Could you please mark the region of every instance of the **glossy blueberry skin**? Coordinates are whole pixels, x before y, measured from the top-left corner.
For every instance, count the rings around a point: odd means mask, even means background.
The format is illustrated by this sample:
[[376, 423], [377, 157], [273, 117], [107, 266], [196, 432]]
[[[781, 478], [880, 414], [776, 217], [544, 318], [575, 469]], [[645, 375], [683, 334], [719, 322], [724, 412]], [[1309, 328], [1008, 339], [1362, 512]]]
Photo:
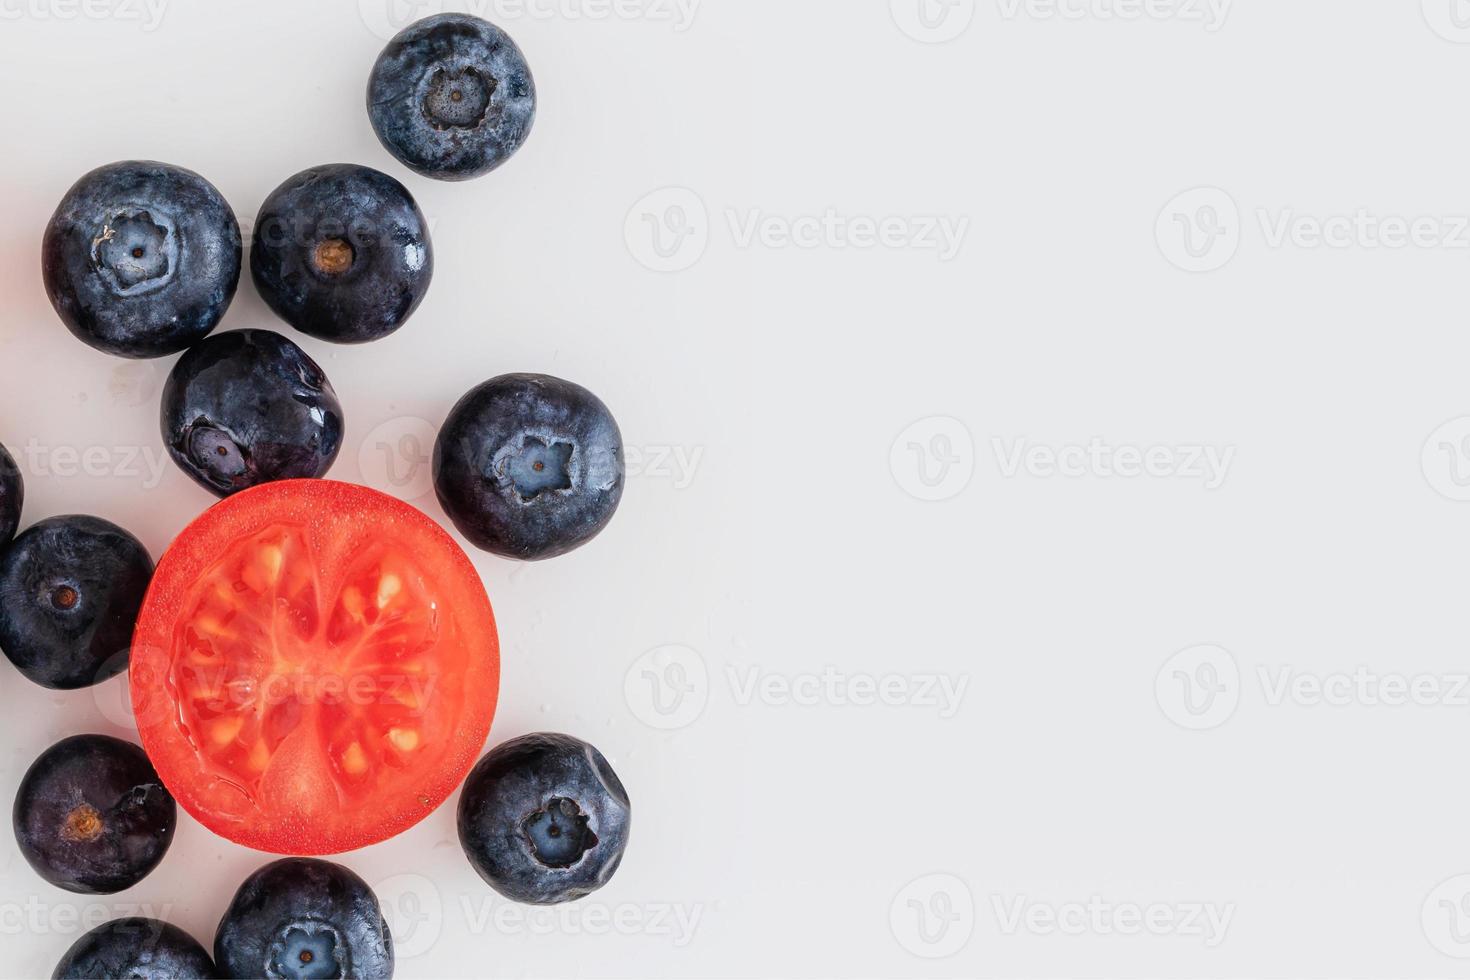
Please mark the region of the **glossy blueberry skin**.
[[271, 480], [323, 477], [334, 461], [342, 444], [344, 425], [342, 406], [324, 372], [300, 347], [278, 333], [262, 330], [239, 330], [212, 336], [189, 350], [175, 365], [164, 387], [161, 412], [162, 436], [172, 458], [195, 482], [221, 498]]
[[43, 275], [47, 293], [56, 311], [75, 336], [98, 350], [128, 358], [152, 358], [179, 352], [209, 334], [220, 321], [235, 294], [241, 270], [242, 245], [237, 221], [227, 202], [211, 184], [192, 171], [152, 161], [127, 161], [104, 166], [85, 175], [67, 192], [48, 225], [43, 240]]
[[250, 876], [241, 886], [220, 923], [215, 939], [215, 958], [222, 972], [231, 978], [392, 978], [395, 967], [391, 935], [375, 894], [359, 876], [343, 866], [317, 859], [289, 858], [266, 865]]
[[546, 375], [514, 374], [495, 378], [469, 391], [452, 410], [437, 438], [433, 460], [435, 488], [440, 502], [461, 533], [477, 547], [512, 559], [539, 560], [565, 554], [595, 537], [611, 519], [622, 497], [625, 471], [621, 433], [608, 408], [586, 388]]
[[172, 842], [176, 821], [176, 805], [140, 746], [108, 736], [91, 734], [70, 737], [50, 747], [34, 762], [22, 780], [13, 807], [13, 826], [20, 850], [35, 871], [49, 883], [72, 892], [87, 894], [112, 894], [137, 884], [158, 865]]
[[513, 901], [546, 905], [581, 899], [606, 884], [619, 866], [628, 841], [631, 818], [629, 796], [606, 760], [592, 745], [569, 735], [532, 734], [504, 743], [481, 759], [465, 782], [458, 813], [458, 830], [462, 846], [479, 875], [498, 892]]
[[13, 537], [18, 527], [23, 506], [24, 494], [23, 480], [19, 467], [4, 446], [0, 444], [0, 548], [4, 547]]
[[85, 934], [73, 944], [56, 967], [52, 980], [102, 980], [106, 978], [135, 978], [139, 980], [215, 980], [219, 975], [209, 954], [192, 936], [174, 925], [155, 919], [139, 917], [127, 917], [106, 922]]
[[86, 687], [110, 678], [127, 667], [134, 625], [153, 572], [153, 563], [144, 545], [128, 531], [98, 517], [74, 515], [48, 518], [23, 531], [0, 555], [0, 648], [25, 677], [47, 688], [69, 690]]
[[523, 53], [503, 30], [481, 19], [465, 14], [445, 13], [418, 20], [394, 37], [378, 58], [368, 83], [367, 104], [372, 125], [383, 145], [406, 166], [425, 177], [456, 181], [478, 177], [499, 167], [517, 151], [529, 135], [536, 115], [536, 89]]
[[258, 215], [250, 260], [252, 275], [260, 295], [283, 320], [312, 337], [339, 343], [364, 343], [389, 335], [405, 323], [424, 298], [433, 274], [432, 246], [424, 217], [408, 190], [395, 179], [372, 168], [348, 164], [315, 167], [291, 177], [268, 197]]

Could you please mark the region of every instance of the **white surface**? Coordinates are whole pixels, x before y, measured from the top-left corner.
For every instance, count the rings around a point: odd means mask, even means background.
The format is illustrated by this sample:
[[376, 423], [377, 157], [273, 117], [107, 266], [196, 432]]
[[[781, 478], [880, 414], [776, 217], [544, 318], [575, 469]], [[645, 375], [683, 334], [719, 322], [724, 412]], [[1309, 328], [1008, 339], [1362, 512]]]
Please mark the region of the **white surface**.
[[[465, 186], [412, 178], [375, 143], [361, 97], [387, 18], [382, 4], [168, 0], [154, 27], [134, 1], [5, 0], [0, 28], [0, 114], [9, 149], [0, 165], [0, 439], [29, 461], [27, 519], [84, 510], [128, 525], [157, 553], [210, 499], [162, 461], [154, 408], [167, 363], [128, 364], [83, 348], [55, 320], [38, 280], [39, 237], [54, 203], [92, 165], [143, 155], [195, 168], [219, 186], [245, 223], [280, 179], [316, 162], [361, 161], [404, 178], [434, 223], [437, 276], [423, 308], [397, 337], [353, 350], [296, 338], [321, 360], [348, 407], [349, 442], [332, 475], [387, 485], [377, 444], [430, 433], [470, 385], [507, 370], [551, 371], [591, 386], [612, 405], [641, 460], [613, 526], [585, 551], [534, 568], [478, 557], [504, 632], [504, 696], [491, 741], [549, 728], [598, 742], [632, 789], [636, 833], [623, 870], [597, 897], [547, 918], [496, 903], [461, 858], [449, 805], [400, 839], [344, 858], [379, 888], [399, 930], [400, 976], [1463, 976], [1470, 945], [1465, 741], [1470, 512], [1455, 466], [1470, 467], [1464, 94], [1470, 68], [1470, 11], [1446, 2], [1147, 0], [935, 0], [922, 21], [915, 0], [643, 0], [482, 4], [528, 51], [542, 99], [533, 139], [504, 171]], [[262, 860], [185, 819], [161, 870], [122, 896], [83, 901], [44, 886], [0, 834], [0, 973], [46, 974], [88, 916], [160, 911], [207, 941], [236, 884]], [[127, 733], [121, 682], [63, 697], [35, 688], [0, 664], [0, 797], [52, 740], [83, 729]], [[831, 669], [910, 704], [857, 706], [825, 687], [793, 704], [778, 685]], [[1107, 476], [1099, 459], [1063, 451], [1097, 439], [1103, 450], [1160, 446], [1149, 477]], [[246, 281], [224, 326], [278, 326]], [[1204, 666], [1222, 689], [1189, 712], [1180, 682]], [[952, 717], [919, 696], [936, 676], [965, 688]], [[964, 232], [947, 260], [919, 233], [937, 216]], [[829, 212], [845, 221], [803, 248], [781, 238]], [[1019, 445], [1062, 451], [1069, 476], [1011, 454]], [[1218, 452], [1224, 481], [1208, 490], [1189, 446]], [[1367, 691], [1331, 679], [1361, 667], [1388, 681]], [[1421, 705], [1383, 703], [1419, 674]], [[686, 689], [654, 703], [647, 670]], [[1312, 681], [1327, 681], [1340, 704], [1312, 703]], [[852, 247], [889, 217], [887, 244]], [[97, 446], [92, 476], [66, 460]], [[1314, 245], [1312, 221], [1347, 234]], [[1329, 221], [1363, 211], [1389, 227]]]

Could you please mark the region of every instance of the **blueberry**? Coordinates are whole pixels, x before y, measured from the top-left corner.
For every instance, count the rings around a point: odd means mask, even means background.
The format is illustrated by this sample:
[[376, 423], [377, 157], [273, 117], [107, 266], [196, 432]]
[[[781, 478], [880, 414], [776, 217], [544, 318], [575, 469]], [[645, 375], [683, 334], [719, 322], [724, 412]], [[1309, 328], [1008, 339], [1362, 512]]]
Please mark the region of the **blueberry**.
[[221, 921], [215, 939], [215, 959], [226, 976], [240, 978], [392, 978], [395, 967], [391, 936], [375, 894], [359, 876], [343, 866], [316, 859], [288, 858], [263, 866], [243, 883]]
[[0, 555], [0, 648], [25, 676], [44, 687], [66, 690], [82, 688], [110, 678], [126, 668], [135, 622], [152, 575], [153, 565], [145, 546], [126, 530], [96, 517], [74, 515], [48, 518], [23, 531]]
[[488, 753], [473, 769], [465, 784], [458, 812], [458, 830], [462, 846], [476, 870], [497, 892], [514, 901], [536, 904], [553, 904], [582, 898], [608, 883], [621, 861], [630, 831], [630, 803], [625, 789], [605, 759], [592, 745], [565, 734], [532, 734], [507, 742]]
[[26, 860], [47, 882], [69, 891], [90, 894], [112, 894], [137, 884], [159, 864], [173, 839], [177, 807], [141, 747], [109, 736], [92, 734], [69, 737], [47, 749], [32, 765], [23, 778], [14, 803], [13, 824], [19, 847]]
[[180, 928], [154, 918], [128, 917], [109, 921], [86, 933], [71, 946], [54, 971], [52, 980], [102, 980], [106, 978], [129, 978], [133, 980], [212, 980], [218, 976], [213, 960], [201, 944]]
[[508, 557], [535, 561], [564, 554], [589, 541], [608, 524], [620, 501], [625, 480], [621, 433], [608, 408], [586, 388], [546, 375], [516, 374], [497, 377], [471, 390], [451, 412], [440, 432], [434, 451], [434, 481], [439, 500], [459, 530], [477, 547]]
[[174, 367], [163, 389], [161, 420], [163, 439], [174, 461], [202, 487], [222, 497], [265, 482], [284, 479], [321, 477], [337, 457], [343, 437], [343, 412], [335, 392], [321, 368], [296, 344], [276, 333], [263, 330], [239, 330], [212, 336], [187, 352]]
[[23, 479], [18, 465], [2, 444], [0, 446], [0, 548], [4, 547], [13, 537], [18, 526], [22, 510], [24, 495]]
[[466, 180], [495, 170], [518, 150], [529, 135], [536, 114], [536, 87], [523, 53], [503, 30], [475, 16], [450, 13], [423, 18], [395, 36], [377, 59], [368, 84], [367, 105], [372, 124], [381, 142], [397, 159], [421, 175], [444, 180]]
[[47, 294], [60, 317], [79, 339], [104, 352], [131, 358], [151, 358], [179, 352], [207, 335], [221, 320], [235, 293], [241, 269], [241, 239], [235, 216], [219, 192], [196, 172], [152, 161], [129, 161], [103, 166], [82, 177], [66, 194], [49, 223], [43, 239], [43, 272]]
[[338, 163], [309, 169], [290, 178], [268, 197], [258, 215], [250, 262], [253, 278], [261, 295], [279, 316], [300, 331], [317, 338], [340, 343], [361, 343], [387, 336], [402, 326], [422, 301], [432, 278], [433, 256], [425, 219], [408, 190], [394, 178], [367, 167]]

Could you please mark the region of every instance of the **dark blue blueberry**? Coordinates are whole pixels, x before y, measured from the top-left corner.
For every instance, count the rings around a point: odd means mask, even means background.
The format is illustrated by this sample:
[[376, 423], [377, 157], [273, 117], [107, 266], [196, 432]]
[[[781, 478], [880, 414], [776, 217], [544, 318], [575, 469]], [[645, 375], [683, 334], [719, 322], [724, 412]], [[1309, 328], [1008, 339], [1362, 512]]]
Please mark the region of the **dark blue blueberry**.
[[459, 530], [477, 547], [511, 558], [538, 560], [563, 554], [589, 541], [609, 523], [620, 501], [625, 480], [621, 432], [607, 407], [586, 388], [546, 375], [516, 374], [498, 377], [473, 389], [454, 407], [439, 434], [434, 453], [434, 480], [439, 500]]
[[13, 824], [20, 850], [35, 871], [53, 885], [77, 893], [112, 894], [137, 884], [157, 866], [172, 843], [176, 820], [176, 805], [141, 747], [116, 738], [96, 734], [68, 737], [45, 751], [24, 775], [14, 803]]
[[536, 88], [524, 56], [512, 39], [497, 26], [471, 15], [448, 13], [428, 17], [410, 25], [391, 40], [375, 64], [368, 84], [367, 103], [372, 124], [383, 145], [405, 165], [424, 176], [447, 180], [462, 180], [482, 176], [500, 166], [518, 150], [530, 133], [536, 113]]
[[338, 163], [309, 169], [290, 178], [267, 198], [257, 218], [251, 256], [252, 276], [259, 292], [276, 313], [298, 330], [320, 339], [342, 343], [361, 343], [387, 336], [402, 326], [422, 301], [433, 275], [432, 248], [424, 217], [407, 189], [394, 178], [367, 167]]
[[189, 350], [175, 365], [163, 389], [161, 417], [162, 436], [174, 461], [202, 487], [222, 497], [271, 480], [323, 477], [337, 456], [343, 437], [343, 412], [335, 392], [321, 368], [297, 345], [277, 333], [263, 330], [239, 330], [213, 336]]
[[580, 899], [606, 884], [619, 866], [627, 844], [631, 821], [629, 796], [605, 758], [594, 747], [572, 736], [553, 734], [534, 734], [515, 739], [492, 750], [474, 767], [464, 786], [458, 814], [458, 831], [463, 848], [476, 870], [496, 891], [514, 901], [536, 904], [551, 904]]
[[391, 936], [375, 894], [359, 876], [343, 866], [316, 859], [288, 858], [263, 866], [243, 883], [221, 921], [215, 939], [215, 959], [226, 976], [240, 978], [357, 978], [368, 980], [393, 977], [394, 961]]
[[25, 676], [44, 687], [67, 690], [82, 688], [110, 678], [126, 668], [135, 622], [152, 576], [153, 564], [145, 547], [137, 538], [114, 524], [96, 517], [71, 515], [48, 518], [23, 531], [0, 555], [0, 648]]
[[24, 485], [19, 467], [3, 445], [0, 445], [0, 548], [4, 547], [13, 537], [18, 527], [23, 505], [24, 493]]
[[212, 959], [202, 945], [182, 929], [160, 920], [129, 916], [107, 922], [82, 936], [65, 954], [55, 970], [52, 980], [108, 980], [113, 977], [131, 980], [213, 980], [219, 976]]
[[43, 242], [43, 273], [47, 292], [59, 316], [79, 339], [104, 352], [131, 358], [157, 357], [181, 351], [209, 334], [222, 318], [235, 293], [241, 269], [241, 239], [234, 213], [215, 187], [192, 171], [151, 161], [127, 161], [101, 167], [82, 177], [66, 194], [47, 227]]

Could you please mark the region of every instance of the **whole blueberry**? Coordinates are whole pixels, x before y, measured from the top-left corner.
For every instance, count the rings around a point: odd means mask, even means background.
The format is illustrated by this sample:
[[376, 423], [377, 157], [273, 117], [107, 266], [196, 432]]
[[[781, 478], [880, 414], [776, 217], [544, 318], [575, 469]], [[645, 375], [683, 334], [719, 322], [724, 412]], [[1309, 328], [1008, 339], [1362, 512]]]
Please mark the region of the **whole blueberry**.
[[360, 877], [345, 867], [318, 859], [288, 858], [266, 865], [250, 876], [240, 887], [219, 926], [215, 939], [215, 960], [229, 978], [392, 978], [395, 967], [391, 936], [375, 894]]
[[212, 980], [219, 976], [213, 960], [197, 939], [178, 927], [155, 918], [142, 918], [133, 916], [104, 923], [76, 941], [58, 964], [50, 980], [103, 980], [109, 977], [128, 977], [132, 980]]
[[19, 467], [4, 446], [0, 444], [0, 548], [4, 547], [13, 537], [18, 527], [24, 499], [24, 485]]
[[311, 168], [287, 180], [266, 199], [257, 219], [250, 261], [253, 279], [262, 297], [282, 319], [308, 335], [338, 343], [363, 343], [389, 335], [402, 326], [422, 301], [433, 276], [432, 249], [425, 219], [408, 190], [394, 178], [370, 168], [346, 163]]
[[47, 688], [67, 690], [91, 686], [126, 669], [134, 625], [153, 573], [153, 563], [144, 545], [128, 531], [97, 517], [74, 515], [48, 518], [23, 531], [0, 555], [0, 649], [27, 678]]
[[606, 884], [619, 866], [628, 840], [631, 816], [628, 794], [607, 761], [592, 745], [569, 735], [532, 734], [507, 742], [488, 753], [474, 768], [465, 783], [458, 812], [458, 830], [462, 846], [476, 870], [497, 892], [514, 901], [536, 904], [553, 904], [582, 898]]
[[178, 927], [155, 918], [128, 917], [115, 919], [98, 927], [76, 941], [58, 964], [50, 980], [102, 980], [108, 977], [128, 977], [133, 980], [212, 980], [219, 976], [213, 960], [197, 939]]
[[191, 349], [175, 364], [163, 390], [161, 416], [162, 437], [174, 461], [199, 485], [221, 497], [269, 481], [323, 476], [341, 448], [344, 424], [342, 408], [334, 390], [321, 368], [298, 346], [278, 333], [262, 330], [238, 330], [212, 336]]
[[131, 978], [135, 980], [211, 980], [218, 977], [214, 962], [203, 946], [182, 929], [160, 920], [140, 917], [126, 917], [107, 922], [86, 933], [72, 945], [56, 967], [51, 980], [89, 980], [105, 978]]
[[423, 176], [447, 180], [462, 180], [481, 176], [500, 166], [518, 150], [530, 133], [536, 113], [536, 90], [526, 59], [512, 39], [497, 26], [471, 15], [448, 13], [428, 17], [408, 26], [390, 41], [375, 63], [368, 85], [367, 104], [372, 124], [382, 144], [405, 165]]
[[220, 321], [234, 296], [240, 274], [242, 249], [238, 224], [228, 204], [211, 184], [190, 170], [150, 161], [130, 161], [106, 165], [83, 176], [67, 193], [54, 213], [43, 238], [43, 275], [48, 296], [63, 321], [80, 340], [104, 352], [131, 358], [151, 358], [179, 352], [207, 335]]
[[52, 884], [72, 892], [109, 895], [137, 884], [159, 864], [173, 839], [177, 807], [141, 747], [109, 736], [90, 734], [66, 738], [45, 751], [24, 775], [14, 803], [13, 824], [20, 851], [39, 875]]
[[438, 499], [459, 530], [479, 548], [511, 558], [538, 560], [564, 554], [589, 541], [609, 523], [620, 501], [625, 480], [621, 433], [610, 411], [594, 394], [575, 384], [545, 375], [513, 374], [492, 379], [473, 389], [454, 407], [439, 434], [434, 451], [433, 474]]

